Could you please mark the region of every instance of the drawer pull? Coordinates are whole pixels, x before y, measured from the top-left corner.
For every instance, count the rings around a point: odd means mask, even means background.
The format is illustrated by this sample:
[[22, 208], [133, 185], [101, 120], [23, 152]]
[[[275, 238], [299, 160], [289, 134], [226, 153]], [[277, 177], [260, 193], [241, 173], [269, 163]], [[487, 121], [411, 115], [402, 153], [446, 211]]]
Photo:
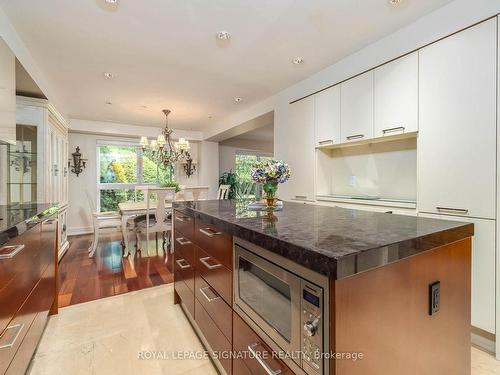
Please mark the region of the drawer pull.
[[295, 195], [295, 198], [298, 199], [307, 199], [307, 196], [305, 195]]
[[357, 134], [355, 135], [347, 136], [346, 139], [349, 140], [359, 139], [364, 138], [364, 134]]
[[467, 209], [458, 208], [442, 207], [437, 207], [435, 208], [439, 211], [446, 211], [450, 212], [461, 213], [465, 214], [469, 212], [469, 210]]
[[180, 238], [176, 238], [176, 242], [177, 242], [181, 245], [187, 245], [192, 243], [192, 242], [188, 240], [183, 237], [178, 237]]
[[384, 129], [383, 128], [382, 132], [385, 136], [386, 133], [390, 133], [398, 131], [400, 131], [400, 130], [404, 132], [405, 128], [404, 126], [398, 126], [400, 127], [396, 127]]
[[183, 216], [175, 215], [175, 218], [177, 221], [184, 222], [189, 220], [189, 217]]
[[25, 248], [25, 244], [18, 244], [20, 245], [5, 246], [1, 247], [0, 250], [0, 260], [3, 259], [10, 259], [12, 258]]
[[[208, 287], [200, 288], [199, 290], [201, 293], [209, 303], [219, 299], [222, 298], [214, 292], [209, 285]], [[213, 297], [209, 297], [207, 293], [208, 290], [212, 296]]]
[[282, 369], [273, 370], [270, 365], [266, 362], [256, 350], [256, 348], [261, 344], [259, 343], [255, 343], [248, 346], [248, 349], [258, 362], [263, 368], [268, 375], [278, 375], [282, 373]]
[[[191, 267], [186, 261], [185, 259], [178, 259], [180, 260], [176, 260], [176, 262], [181, 269], [186, 269]], [[187, 264], [182, 264], [183, 262]]]
[[214, 237], [215, 235], [219, 235], [222, 233], [217, 231], [216, 231], [211, 228], [200, 228], [199, 231], [203, 234], [209, 237]]
[[333, 140], [329, 139], [331, 140], [325, 140], [317, 142], [320, 144], [318, 145], [321, 145], [332, 144], [333, 142]]
[[0, 344], [0, 350], [5, 349], [9, 349], [13, 347], [19, 336], [24, 326], [24, 324], [16, 324], [6, 328], [3, 334], [0, 338], [0, 342], [2, 338], [6, 336], [7, 332], [10, 330], [14, 330], [11, 335], [9, 334], [11, 338], [10, 341], [4, 344]]
[[222, 264], [214, 264], [212, 265], [207, 262], [207, 260], [211, 259], [211, 257], [204, 257], [199, 259], [202, 264], [206, 266], [205, 267], [211, 270], [214, 269], [218, 268], [222, 266]]

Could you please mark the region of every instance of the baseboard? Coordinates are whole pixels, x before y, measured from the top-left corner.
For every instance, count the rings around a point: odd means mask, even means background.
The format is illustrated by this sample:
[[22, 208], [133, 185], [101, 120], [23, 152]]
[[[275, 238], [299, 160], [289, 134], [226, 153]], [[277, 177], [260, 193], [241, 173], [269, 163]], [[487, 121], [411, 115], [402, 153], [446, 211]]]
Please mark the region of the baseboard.
[[490, 333], [479, 328], [472, 326], [471, 329], [471, 343], [475, 346], [493, 355], [495, 354], [495, 350], [496, 346], [495, 342], [496, 338], [495, 334]]

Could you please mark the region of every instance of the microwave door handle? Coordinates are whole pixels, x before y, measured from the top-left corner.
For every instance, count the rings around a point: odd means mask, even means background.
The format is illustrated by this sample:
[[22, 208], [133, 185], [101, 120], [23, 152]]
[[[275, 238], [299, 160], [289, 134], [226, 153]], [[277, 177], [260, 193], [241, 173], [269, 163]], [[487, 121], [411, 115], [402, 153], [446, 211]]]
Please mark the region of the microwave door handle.
[[248, 346], [248, 349], [265, 371], [268, 375], [278, 375], [282, 373], [282, 369], [273, 370], [268, 363], [264, 361], [264, 360], [256, 350], [255, 351], [256, 347], [260, 345], [260, 343], [255, 343]]

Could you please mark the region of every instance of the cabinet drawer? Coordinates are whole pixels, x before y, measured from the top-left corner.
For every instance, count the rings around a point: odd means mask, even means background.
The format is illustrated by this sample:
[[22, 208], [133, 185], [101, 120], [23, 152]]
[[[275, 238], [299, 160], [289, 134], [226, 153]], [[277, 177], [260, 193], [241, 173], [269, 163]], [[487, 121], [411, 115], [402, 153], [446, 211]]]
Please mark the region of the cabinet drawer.
[[[192, 278], [192, 288], [188, 287], [187, 283], [183, 276], [184, 275], [180, 272], [180, 268], [176, 260], [180, 260], [174, 255], [174, 288], [190, 314], [194, 319], [194, 295], [193, 291], [194, 287], [194, 272]], [[188, 283], [190, 282], [188, 277]]]
[[183, 235], [191, 239], [193, 238], [194, 226], [194, 218], [183, 213], [177, 210], [174, 210], [174, 229]]
[[220, 263], [213, 257], [200, 248], [195, 246], [197, 262], [195, 266], [198, 272], [213, 289], [230, 305], [232, 305], [232, 271]]
[[[205, 310], [198, 300], [195, 300], [196, 310], [195, 320], [208, 343], [215, 352], [224, 352], [228, 353], [233, 349], [231, 344], [217, 326], [210, 316]], [[231, 359], [218, 358], [228, 375], [232, 373]]]
[[[15, 355], [16, 368], [24, 367], [24, 371], [28, 366], [31, 358], [41, 336], [48, 314], [49, 309], [54, 301], [55, 295], [55, 283], [54, 274], [49, 268], [44, 276], [32, 291], [29, 296], [11, 321], [6, 329], [0, 337], [0, 373], [4, 374]], [[38, 328], [31, 332], [33, 322], [36, 316], [39, 316], [39, 321], [43, 321], [43, 325], [42, 329]], [[28, 337], [32, 344], [21, 346], [21, 343]], [[25, 373], [23, 371], [17, 373]]]
[[220, 230], [215, 226], [196, 218], [195, 223], [195, 243], [199, 246], [211, 256], [216, 259], [225, 266], [230, 269], [232, 269], [232, 236]]
[[[37, 225], [20, 236], [8, 242], [0, 248], [7, 246], [24, 246], [10, 258], [0, 258], [0, 332], [3, 331], [16, 312], [26, 299], [38, 281], [40, 280], [42, 271], [42, 263], [40, 247], [41, 230], [41, 226]], [[3, 252], [4, 256], [8, 253]], [[47, 263], [45, 259], [43, 263]]]
[[195, 295], [198, 300], [228, 340], [232, 343], [232, 309], [221, 297], [201, 276], [197, 275], [195, 279]]
[[[268, 375], [269, 373], [290, 374], [294, 374], [282, 361], [277, 358], [273, 358], [272, 353], [272, 349], [264, 343], [256, 333], [233, 311], [234, 340], [233, 343], [233, 349], [235, 353], [242, 352], [242, 360], [252, 375]], [[259, 353], [260, 360], [257, 359], [252, 351]]]
[[181, 256], [183, 255], [179, 253], [174, 255], [174, 276], [175, 280], [182, 280], [191, 291], [194, 292], [194, 269], [192, 265], [186, 259]]
[[246, 366], [243, 359], [234, 359], [233, 362], [233, 374], [238, 375], [252, 375], [252, 374], [248, 368]]
[[175, 230], [174, 235], [175, 247], [175, 251], [180, 253], [182, 257], [186, 259], [186, 260], [190, 265], [194, 265], [195, 263], [194, 247], [192, 241], [187, 237]]

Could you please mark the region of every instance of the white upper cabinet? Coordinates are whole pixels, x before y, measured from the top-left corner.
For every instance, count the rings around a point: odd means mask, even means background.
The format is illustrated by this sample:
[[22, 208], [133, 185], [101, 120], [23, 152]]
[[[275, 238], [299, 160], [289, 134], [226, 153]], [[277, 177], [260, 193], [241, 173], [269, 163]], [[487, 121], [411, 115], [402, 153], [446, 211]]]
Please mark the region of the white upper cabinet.
[[336, 85], [315, 95], [315, 141], [316, 147], [341, 143], [341, 139], [340, 96], [340, 85]]
[[289, 116], [287, 138], [287, 161], [291, 169], [291, 176], [289, 180], [285, 185], [287, 185], [286, 190], [291, 199], [308, 201], [315, 199], [314, 187], [315, 177], [314, 114], [315, 97], [311, 96], [294, 103], [289, 106]]
[[373, 138], [374, 112], [374, 87], [373, 70], [341, 83], [341, 143], [356, 141]]
[[413, 53], [376, 68], [374, 72], [374, 95], [375, 103], [374, 112], [375, 116], [374, 129], [374, 137], [379, 137], [405, 133], [414, 132], [418, 130], [418, 52]]
[[0, 144], [5, 143], [16, 144], [16, 104], [15, 81], [15, 56], [8, 46], [5, 43], [1, 37], [0, 40]]
[[489, 20], [442, 40], [420, 50], [419, 63], [419, 131], [417, 152], [418, 156], [418, 187], [417, 202], [419, 211], [486, 218], [495, 218], [496, 170], [496, 53], [497, 47], [496, 20]]

